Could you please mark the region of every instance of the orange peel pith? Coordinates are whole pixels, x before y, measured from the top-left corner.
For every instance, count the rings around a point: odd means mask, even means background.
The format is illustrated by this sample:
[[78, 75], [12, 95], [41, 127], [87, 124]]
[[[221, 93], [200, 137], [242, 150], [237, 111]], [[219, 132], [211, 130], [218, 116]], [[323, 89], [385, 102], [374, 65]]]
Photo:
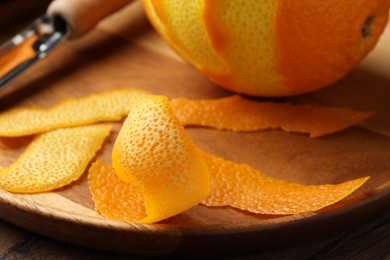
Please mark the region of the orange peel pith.
[[211, 192], [207, 199], [202, 203], [207, 206], [230, 206], [255, 213], [278, 215], [293, 214], [297, 214], [305, 212], [316, 211], [333, 204], [343, 199], [360, 187], [370, 178], [364, 177], [333, 185], [329, 184], [319, 185], [305, 185], [288, 182], [270, 177], [253, 168], [248, 165], [225, 160], [214, 155], [203, 153], [203, 157], [207, 163], [210, 170], [211, 178]]
[[36, 137], [29, 145], [20, 157], [12, 164], [6, 167], [0, 169], [0, 188], [9, 191], [19, 193], [34, 193], [47, 191], [60, 188], [76, 180], [83, 174], [89, 163], [101, 146], [105, 138], [109, 135], [111, 128], [109, 125], [99, 124], [101, 125], [95, 125], [60, 129], [47, 132]]
[[247, 100], [237, 95], [220, 99], [200, 100], [192, 100], [184, 98], [172, 99], [172, 105], [176, 115], [185, 127], [192, 125], [209, 127], [224, 130], [229, 130], [237, 132], [245, 132], [280, 128], [288, 132], [307, 133], [312, 137], [318, 137], [336, 132], [358, 123], [366, 119], [373, 114], [370, 112], [364, 112], [354, 111], [346, 108], [322, 107], [301, 104], [297, 105], [289, 103], [258, 102]]
[[7, 136], [11, 137], [31, 135], [60, 128], [87, 125], [105, 121], [118, 121], [127, 115], [136, 101], [147, 94], [147, 92], [139, 89], [131, 88], [119, 88], [96, 94], [92, 94], [85, 97], [76, 99], [72, 98], [65, 99], [54, 106], [50, 108], [40, 108], [22, 107], [13, 109], [0, 114], [0, 136]]
[[[198, 149], [186, 133], [183, 127], [175, 116], [168, 99], [162, 96], [149, 96], [144, 98], [134, 106], [124, 124], [117, 138], [113, 149], [112, 158], [113, 168], [121, 180], [139, 189], [142, 194], [143, 200], [141, 207], [145, 207], [146, 218], [140, 219], [126, 219], [130, 221], [138, 221], [144, 223], [155, 222], [170, 217], [198, 204], [209, 195], [210, 183], [208, 169], [205, 164]], [[97, 209], [104, 215], [109, 215], [111, 212], [105, 212], [101, 202], [95, 201]], [[91, 192], [96, 195], [102, 187], [91, 186]], [[95, 177], [100, 175], [93, 173], [90, 177], [93, 182]], [[107, 203], [120, 203], [115, 200]], [[99, 197], [94, 195], [95, 200]]]

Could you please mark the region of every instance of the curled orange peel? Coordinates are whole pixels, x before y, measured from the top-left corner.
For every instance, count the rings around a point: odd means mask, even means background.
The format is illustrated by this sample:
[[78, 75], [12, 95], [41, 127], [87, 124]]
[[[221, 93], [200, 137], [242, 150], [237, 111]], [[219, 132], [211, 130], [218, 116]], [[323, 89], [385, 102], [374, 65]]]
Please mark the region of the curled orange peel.
[[89, 163], [101, 147], [104, 140], [109, 134], [111, 129], [109, 125], [99, 124], [101, 125], [94, 125], [60, 129], [47, 132], [37, 136], [28, 146], [19, 158], [15, 162], [10, 165], [0, 169], [0, 188], [11, 192], [20, 193], [34, 193], [47, 191], [60, 188], [78, 179], [83, 174]]
[[[105, 173], [95, 173], [103, 167], [93, 167], [90, 172], [90, 188], [98, 210], [105, 216], [114, 215], [120, 215], [112, 213], [112, 209], [107, 212], [108, 204], [115, 204], [119, 207], [132, 203], [140, 204], [129, 206], [132, 211], [134, 207], [141, 208], [136, 212], [145, 212], [145, 218], [129, 218], [125, 215], [116, 219], [146, 223], [156, 222], [184, 211], [196, 205], [207, 197], [210, 191], [210, 175], [198, 149], [186, 133], [183, 127], [174, 115], [170, 103], [166, 97], [158, 96], [148, 96], [135, 105], [128, 116], [117, 138], [113, 149], [112, 158], [113, 169], [119, 178], [117, 180], [111, 176], [112, 181], [108, 181], [105, 188], [108, 192], [118, 188], [113, 184], [121, 180], [129, 186], [131, 190], [136, 190], [140, 194], [137, 200], [123, 204], [109, 194], [102, 195], [102, 187], [92, 184], [98, 182], [98, 178], [105, 179]], [[109, 198], [103, 201], [98, 198]]]
[[21, 107], [13, 109], [0, 113], [0, 136], [14, 137], [30, 135], [40, 133], [51, 130], [60, 128], [87, 125], [107, 121], [118, 121], [127, 116], [133, 105], [139, 99], [148, 93], [145, 91], [133, 88], [119, 88], [96, 94], [92, 94], [79, 99], [71, 98], [65, 99], [50, 108], [30, 107]]
[[192, 100], [184, 98], [172, 99], [172, 105], [176, 115], [184, 126], [201, 126], [224, 130], [229, 130], [237, 132], [241, 132], [256, 131], [268, 129], [282, 129], [288, 132], [307, 133], [313, 138], [318, 137], [336, 132], [358, 123], [370, 117], [373, 113], [371, 112], [360, 112], [345, 108], [327, 107], [321, 107], [302, 104], [294, 104], [283, 102], [259, 102], [247, 100], [237, 95], [220, 99], [200, 100]]
[[365, 177], [335, 185], [305, 185], [290, 183], [267, 176], [247, 165], [228, 161], [202, 151], [193, 144], [176, 117], [166, 97], [156, 96], [150, 96], [143, 99], [134, 106], [123, 126], [115, 143], [112, 156], [113, 167], [98, 161], [91, 167], [89, 177], [89, 186], [95, 203], [95, 207], [103, 216], [117, 220], [146, 223], [156, 222], [180, 213], [187, 209], [200, 203], [209, 206], [230, 206], [252, 212], [264, 214], [294, 214], [317, 210], [340, 201], [362, 185], [369, 177]]

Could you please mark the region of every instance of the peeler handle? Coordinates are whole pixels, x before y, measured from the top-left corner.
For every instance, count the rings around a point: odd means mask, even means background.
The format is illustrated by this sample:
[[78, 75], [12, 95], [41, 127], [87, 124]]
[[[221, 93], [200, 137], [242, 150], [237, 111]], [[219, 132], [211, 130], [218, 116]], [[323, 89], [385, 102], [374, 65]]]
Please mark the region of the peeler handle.
[[54, 0], [49, 6], [47, 11], [48, 15], [53, 16], [61, 16], [67, 23], [70, 29], [70, 38], [76, 38], [80, 37], [92, 29], [96, 24], [107, 16], [122, 8], [126, 5], [132, 1], [130, 0]]

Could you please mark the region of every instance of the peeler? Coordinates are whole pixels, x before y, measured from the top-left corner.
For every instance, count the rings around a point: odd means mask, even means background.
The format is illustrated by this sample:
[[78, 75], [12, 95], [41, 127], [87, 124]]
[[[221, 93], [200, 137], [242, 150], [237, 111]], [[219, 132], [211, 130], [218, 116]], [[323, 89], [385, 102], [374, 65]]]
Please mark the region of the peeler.
[[22, 31], [6, 42], [0, 45], [0, 97], [1, 97], [12, 91], [12, 87], [7, 84], [36, 62], [42, 59], [54, 49], [66, 40], [80, 38], [92, 29], [100, 21], [106, 17], [122, 8], [131, 2], [131, 0], [55, 0], [48, 5], [47, 13], [34, 21]]

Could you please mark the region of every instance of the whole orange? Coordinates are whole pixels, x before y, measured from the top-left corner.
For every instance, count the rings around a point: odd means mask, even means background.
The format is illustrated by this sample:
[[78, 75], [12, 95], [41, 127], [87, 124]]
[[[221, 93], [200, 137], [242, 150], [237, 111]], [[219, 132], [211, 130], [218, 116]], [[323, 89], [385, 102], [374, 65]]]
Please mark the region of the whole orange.
[[344, 76], [366, 56], [374, 47], [387, 23], [390, 5], [390, 0], [143, 0], [144, 7], [150, 20], [156, 29], [177, 53], [196, 67], [218, 85], [236, 92], [259, 96], [286, 96], [310, 92], [328, 85]]

